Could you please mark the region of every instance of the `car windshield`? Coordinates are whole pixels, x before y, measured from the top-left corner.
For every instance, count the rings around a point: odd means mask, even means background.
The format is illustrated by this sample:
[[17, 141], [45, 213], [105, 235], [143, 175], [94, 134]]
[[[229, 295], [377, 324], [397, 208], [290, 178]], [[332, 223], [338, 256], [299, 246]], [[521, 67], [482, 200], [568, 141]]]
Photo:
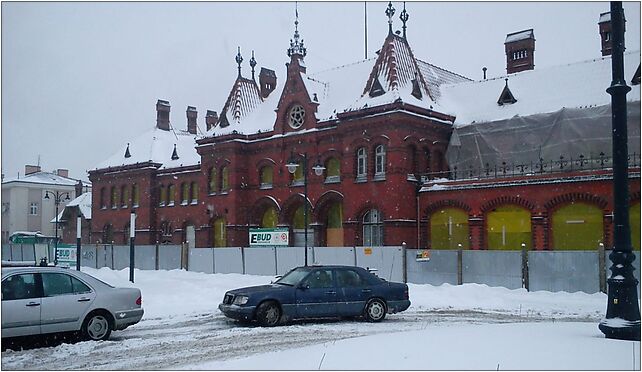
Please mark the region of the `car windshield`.
[[297, 268], [289, 272], [274, 283], [278, 284], [282, 284], [292, 286], [294, 286], [300, 282], [312, 269], [308, 267], [300, 267], [302, 268]]

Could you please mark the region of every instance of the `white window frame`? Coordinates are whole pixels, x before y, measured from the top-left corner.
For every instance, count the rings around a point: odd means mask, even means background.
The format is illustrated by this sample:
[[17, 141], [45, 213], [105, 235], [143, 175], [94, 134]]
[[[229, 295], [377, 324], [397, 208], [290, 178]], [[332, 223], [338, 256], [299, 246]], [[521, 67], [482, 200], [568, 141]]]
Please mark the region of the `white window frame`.
[[33, 216], [37, 216], [38, 214], [39, 204], [36, 202], [30, 202], [29, 209], [29, 215]]
[[386, 152], [385, 145], [381, 144], [375, 148], [375, 179], [385, 179], [386, 169]]
[[364, 215], [363, 220], [363, 246], [383, 246], [383, 222], [381, 218], [381, 214], [379, 210], [375, 209], [371, 209]]
[[367, 177], [367, 152], [365, 147], [360, 147], [362, 148], [357, 149], [357, 172], [356, 176], [358, 181], [362, 181], [366, 179]]

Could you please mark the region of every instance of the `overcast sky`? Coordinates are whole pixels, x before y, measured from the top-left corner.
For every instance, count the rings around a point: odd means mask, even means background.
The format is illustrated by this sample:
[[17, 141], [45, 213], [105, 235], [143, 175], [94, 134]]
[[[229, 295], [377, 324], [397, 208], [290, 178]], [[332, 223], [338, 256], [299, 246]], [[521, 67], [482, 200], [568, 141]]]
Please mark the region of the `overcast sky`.
[[[276, 70], [279, 93], [283, 85], [289, 42], [294, 30], [295, 2], [189, 3], [126, 2], [110, 3], [2, 2], [2, 173], [7, 177], [23, 176], [25, 164], [40, 164], [44, 170], [69, 169], [71, 178], [87, 179], [87, 170], [93, 169], [125, 144], [155, 125], [155, 104], [158, 98], [170, 101], [172, 126], [182, 129], [186, 127], [186, 106], [197, 106], [199, 128], [205, 131], [204, 116], [207, 109], [220, 112], [237, 74], [235, 56], [239, 45], [243, 56], [243, 75], [250, 77], [249, 60], [254, 49], [258, 72], [261, 66]], [[482, 67], [487, 66], [489, 78], [505, 74], [504, 41], [507, 33], [533, 28], [536, 38], [535, 69], [601, 57], [597, 22], [601, 12], [610, 11], [608, 2], [476, 2], [472, 3], [406, 2], [410, 18], [407, 25], [408, 39], [416, 57], [473, 79], [482, 79]], [[364, 59], [364, 2], [298, 2], [299, 30], [308, 49], [306, 63], [309, 74]], [[367, 49], [369, 59], [381, 47], [388, 30], [385, 2], [368, 2], [367, 7]], [[640, 2], [625, 2], [627, 50], [640, 50]], [[394, 30], [401, 29], [399, 17], [404, 3], [395, 1]]]

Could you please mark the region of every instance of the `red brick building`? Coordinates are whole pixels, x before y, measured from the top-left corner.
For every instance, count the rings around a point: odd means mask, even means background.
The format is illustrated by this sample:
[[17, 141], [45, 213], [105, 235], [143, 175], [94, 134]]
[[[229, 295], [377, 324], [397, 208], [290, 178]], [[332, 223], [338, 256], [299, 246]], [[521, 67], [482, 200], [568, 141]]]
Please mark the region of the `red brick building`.
[[[377, 57], [310, 75], [305, 65], [306, 49], [296, 28], [287, 53], [289, 61], [283, 83], [275, 72], [263, 67], [255, 80], [256, 59], [250, 58], [251, 78], [243, 77], [241, 52], [237, 54], [238, 75], [220, 114], [207, 110], [205, 135], [197, 135], [197, 109], [187, 107], [187, 131], [170, 125], [170, 103], [158, 100], [156, 127], [125, 146], [89, 174], [94, 188], [92, 229], [102, 242], [126, 243], [129, 235], [129, 213], [136, 208], [136, 240], [141, 244], [188, 242], [195, 247], [247, 246], [250, 227], [289, 227], [294, 245], [304, 245], [305, 203], [308, 209], [309, 242], [316, 246], [408, 245], [426, 248], [520, 249], [522, 244], [531, 249], [589, 249], [611, 244], [612, 219], [610, 143], [604, 140], [610, 97], [601, 95], [610, 83], [610, 56], [539, 71], [534, 69], [535, 38], [533, 29], [510, 34], [506, 38], [507, 76], [474, 81], [416, 58], [404, 32], [402, 37], [392, 32], [392, 14], [389, 18], [389, 32]], [[630, 138], [631, 165], [632, 217], [639, 247], [639, 191], [640, 51], [625, 54], [626, 73], [630, 75]], [[297, 162], [295, 174], [289, 173], [286, 164]]]

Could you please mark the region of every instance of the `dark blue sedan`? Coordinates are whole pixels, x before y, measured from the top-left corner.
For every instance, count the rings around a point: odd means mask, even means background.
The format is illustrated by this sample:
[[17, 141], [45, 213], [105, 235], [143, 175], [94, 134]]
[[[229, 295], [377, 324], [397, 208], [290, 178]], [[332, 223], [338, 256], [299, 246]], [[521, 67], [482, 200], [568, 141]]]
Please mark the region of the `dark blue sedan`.
[[228, 317], [244, 321], [255, 321], [264, 326], [273, 326], [291, 319], [351, 316], [363, 316], [367, 321], [378, 322], [384, 319], [386, 313], [396, 313], [406, 310], [410, 305], [408, 288], [406, 284], [389, 282], [376, 276], [363, 268], [348, 266], [308, 266], [295, 268], [272, 284], [231, 290], [226, 293], [219, 309]]

